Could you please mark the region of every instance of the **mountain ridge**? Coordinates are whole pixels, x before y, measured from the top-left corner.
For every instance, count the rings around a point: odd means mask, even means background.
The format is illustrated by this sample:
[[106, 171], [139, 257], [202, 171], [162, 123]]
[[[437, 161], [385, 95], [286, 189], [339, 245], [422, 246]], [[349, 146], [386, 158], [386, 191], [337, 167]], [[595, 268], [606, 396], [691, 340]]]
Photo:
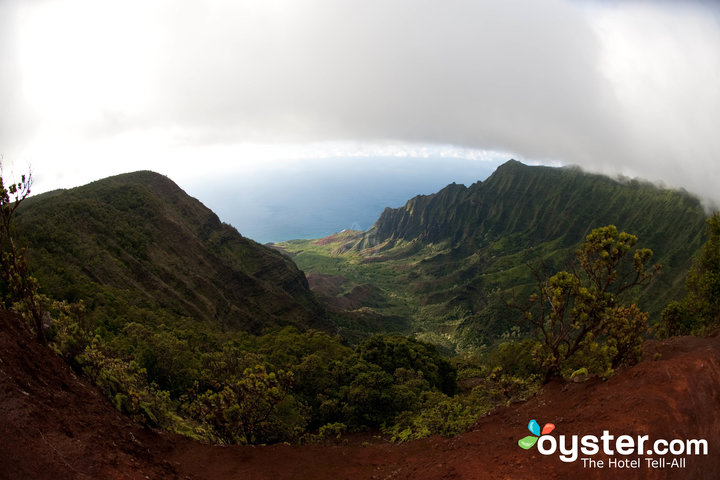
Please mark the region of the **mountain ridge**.
[[[394, 209], [386, 208], [366, 236], [375, 238], [365, 244], [376, 244], [400, 239], [408, 241], [416, 238], [431, 243], [449, 239], [454, 245], [471, 239], [478, 247], [489, 240], [532, 228], [537, 231], [537, 240], [560, 236], [559, 230], [565, 226], [562, 222], [538, 222], [549, 217], [547, 212], [562, 206], [558, 213], [568, 216], [580, 210], [579, 203], [591, 208], [573, 222], [574, 230], [561, 233], [575, 240], [599, 225], [615, 222], [632, 226], [632, 215], [627, 211], [628, 205], [638, 210], [651, 202], [642, 200], [642, 194], [653, 194], [652, 202], [662, 198], [682, 204], [687, 211], [702, 212], [700, 201], [686, 192], [663, 189], [639, 180], [619, 181], [603, 175], [587, 173], [576, 167], [527, 166], [516, 160], [511, 160], [500, 166], [486, 181], [479, 181], [469, 186], [451, 184], [434, 194], [414, 197], [405, 206]], [[625, 197], [606, 207], [598, 199], [614, 190], [627, 192]], [[489, 239], [473, 237], [474, 232], [457, 224], [477, 219], [477, 230], [490, 235]], [[515, 208], [520, 211], [520, 216], [510, 216], [508, 210]], [[690, 232], [698, 232], [696, 215]], [[653, 216], [669, 212], [653, 210]], [[572, 193], [569, 199], [562, 196], [568, 191]], [[541, 204], [535, 200], [544, 197], [546, 201]]]
[[511, 333], [512, 327], [520, 323], [501, 308], [506, 298], [526, 298], [535, 283], [529, 264], [557, 271], [569, 267], [575, 250], [593, 229], [611, 224], [638, 237], [640, 246], [654, 250], [653, 262], [663, 264], [663, 270], [646, 289], [635, 291], [632, 299], [651, 312], [654, 322], [668, 301], [682, 297], [684, 276], [702, 243], [706, 214], [699, 200], [686, 192], [664, 189], [640, 180], [622, 181], [572, 168], [529, 166], [513, 160], [500, 166], [488, 179], [467, 186], [452, 184], [431, 195], [415, 196], [402, 207], [385, 209], [372, 228], [365, 232], [350, 232], [314, 242], [293, 241], [282, 244], [306, 273], [345, 277], [346, 288], [376, 282], [385, 293], [388, 307], [377, 311], [407, 316], [414, 327], [407, 332], [436, 343], [456, 342], [485, 343]]
[[304, 274], [286, 257], [243, 236], [165, 176], [150, 171], [141, 171], [111, 177], [72, 189], [56, 191], [28, 198], [17, 212], [18, 231], [29, 247], [32, 266], [40, 280], [42, 288], [53, 297], [73, 301], [84, 299], [92, 309], [102, 304], [102, 316], [109, 318], [120, 309], [132, 310], [133, 306], [148, 310], [158, 307], [177, 317], [191, 317], [224, 329], [229, 328], [259, 332], [266, 328], [287, 325], [333, 329], [322, 306], [310, 291]]

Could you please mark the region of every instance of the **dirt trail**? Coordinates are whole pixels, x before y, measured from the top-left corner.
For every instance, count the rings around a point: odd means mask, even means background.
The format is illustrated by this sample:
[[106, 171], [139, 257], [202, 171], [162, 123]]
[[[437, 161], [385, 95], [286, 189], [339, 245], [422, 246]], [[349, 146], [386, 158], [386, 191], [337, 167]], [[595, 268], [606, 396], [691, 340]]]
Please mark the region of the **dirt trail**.
[[[34, 342], [14, 317], [0, 313], [0, 479], [157, 479], [172, 478], [203, 479], [397, 479], [640, 478], [720, 479], [720, 338], [675, 338], [663, 343], [647, 342], [646, 360], [604, 382], [595, 379], [582, 383], [553, 383], [528, 402], [498, 409], [479, 420], [470, 432], [448, 439], [435, 437], [401, 445], [385, 443], [318, 446], [216, 447], [144, 429], [117, 413], [95, 388], [74, 374], [64, 362]], [[684, 469], [651, 469], [643, 458], [638, 469], [583, 468], [582, 462], [564, 463], [556, 456], [541, 456], [536, 447], [526, 451], [519, 448], [516, 441], [528, 434], [527, 422], [534, 417], [541, 425], [548, 422], [557, 425], [553, 435], [600, 435], [605, 430], [618, 435], [649, 435], [651, 439], [708, 439], [709, 456], [687, 456]], [[654, 361], [656, 351], [662, 358]], [[605, 459], [601, 454], [592, 459]]]

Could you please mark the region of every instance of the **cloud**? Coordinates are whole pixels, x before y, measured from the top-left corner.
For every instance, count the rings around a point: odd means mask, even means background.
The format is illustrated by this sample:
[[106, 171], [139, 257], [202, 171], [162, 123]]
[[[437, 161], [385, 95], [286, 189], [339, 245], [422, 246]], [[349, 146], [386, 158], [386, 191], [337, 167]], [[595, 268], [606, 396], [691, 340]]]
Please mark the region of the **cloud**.
[[720, 163], [716, 160], [720, 147], [720, 137], [715, 133], [720, 117], [720, 56], [720, 31], [716, 7], [699, 4], [663, 4], [666, 8], [659, 9], [648, 3], [635, 3], [620, 9], [601, 11], [593, 23], [604, 47], [600, 61], [601, 68], [618, 100], [617, 118], [626, 132], [625, 142], [618, 145], [615, 160], [607, 162], [616, 168], [624, 166], [636, 174], [653, 174], [671, 184], [679, 185], [720, 200], [714, 179], [720, 178]]
[[48, 151], [59, 136], [66, 142], [103, 144], [104, 139], [148, 137], [148, 131], [168, 141], [169, 148], [242, 144], [289, 144], [346, 142], [388, 144], [451, 144], [472, 149], [506, 150], [530, 160], [579, 164], [591, 170], [640, 176], [687, 188], [719, 200], [714, 179], [720, 178], [719, 137], [713, 130], [720, 124], [720, 36], [716, 8], [712, 3], [589, 2], [518, 0], [450, 0], [443, 2], [424, 0], [303, 0], [148, 2], [133, 0], [100, 5], [89, 0], [64, 0], [55, 2], [10, 3], [9, 29], [2, 34], [2, 66], [11, 66], [10, 81], [0, 92], [14, 117], [25, 118], [13, 132], [21, 139], [33, 136]]
[[[361, 3], [321, 1], [282, 4], [273, 1], [264, 11], [238, 7], [234, 14], [209, 11], [200, 23], [194, 13], [180, 22], [184, 35], [166, 63], [164, 84], [174, 81], [182, 86], [165, 90], [160, 94], [161, 110], [171, 113], [170, 117], [199, 125], [229, 126], [232, 136], [241, 133], [254, 139], [373, 140], [401, 139], [406, 141], [452, 143], [484, 148], [503, 148], [520, 145], [534, 155], [544, 150], [528, 138], [543, 138], [542, 144], [567, 144], [567, 126], [579, 123], [609, 124], [605, 107], [610, 100], [599, 84], [595, 65], [599, 47], [581, 12], [566, 3], [525, 1], [481, 2], [382, 1], [372, 0]], [[209, 34], [205, 23], [214, 26]]]
[[28, 122], [27, 116], [22, 104], [19, 100], [21, 96], [21, 87], [20, 68], [17, 47], [17, 18], [16, 14], [17, 2], [10, 0], [0, 2], [0, 113], [0, 153], [3, 154], [3, 146], [16, 142], [24, 141], [27, 132], [31, 127]]

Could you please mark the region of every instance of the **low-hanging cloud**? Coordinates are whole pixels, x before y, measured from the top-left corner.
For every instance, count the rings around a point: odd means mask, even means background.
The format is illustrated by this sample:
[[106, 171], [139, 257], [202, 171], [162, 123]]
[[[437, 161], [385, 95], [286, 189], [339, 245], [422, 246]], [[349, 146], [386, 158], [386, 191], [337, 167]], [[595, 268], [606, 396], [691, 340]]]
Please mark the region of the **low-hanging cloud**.
[[[16, 101], [9, 108], [23, 118], [34, 118], [36, 130], [53, 128], [53, 120], [79, 139], [95, 139], [143, 129], [174, 131], [175, 140], [195, 145], [241, 142], [294, 143], [335, 141], [436, 143], [510, 151], [526, 159], [578, 164], [591, 170], [662, 180], [720, 201], [716, 186], [720, 173], [720, 136], [714, 131], [720, 122], [720, 34], [715, 7], [707, 3], [595, 2], [516, 0], [473, 1], [387, 0], [294, 0], [182, 2], [119, 2], [109, 10], [90, 1], [66, 0], [15, 7], [17, 21], [7, 44], [18, 46], [13, 56], [3, 54], [3, 64], [21, 65], [24, 102]], [[55, 72], [45, 70], [41, 60], [46, 53], [54, 59]], [[32, 77], [53, 73], [57, 84], [45, 84]], [[43, 28], [46, 44], [32, 37]], [[58, 20], [44, 23], [43, 15]]]

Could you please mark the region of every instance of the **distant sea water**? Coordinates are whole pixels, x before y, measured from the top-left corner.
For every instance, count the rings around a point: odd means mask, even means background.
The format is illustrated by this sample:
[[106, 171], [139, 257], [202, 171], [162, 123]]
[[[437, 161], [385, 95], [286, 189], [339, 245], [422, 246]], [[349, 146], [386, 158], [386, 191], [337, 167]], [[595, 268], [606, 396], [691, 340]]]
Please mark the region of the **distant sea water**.
[[181, 186], [215, 212], [223, 221], [232, 225], [243, 235], [260, 243], [277, 242], [294, 239], [320, 238], [347, 229], [368, 230], [386, 207], [398, 208], [417, 195], [434, 193], [453, 182], [467, 186], [487, 178], [506, 158], [499, 158], [495, 161], [447, 158], [393, 158], [359, 158], [330, 159], [291, 169], [268, 169], [232, 175], [221, 180]]

